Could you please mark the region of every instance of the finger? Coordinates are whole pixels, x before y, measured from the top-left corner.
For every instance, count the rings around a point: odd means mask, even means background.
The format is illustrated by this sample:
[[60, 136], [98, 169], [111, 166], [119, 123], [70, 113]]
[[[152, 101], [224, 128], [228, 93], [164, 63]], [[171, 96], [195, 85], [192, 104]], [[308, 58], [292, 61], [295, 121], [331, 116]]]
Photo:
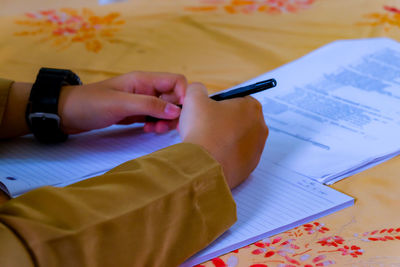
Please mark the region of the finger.
[[117, 124], [122, 125], [127, 125], [139, 122], [144, 122], [146, 120], [146, 116], [129, 116], [131, 117], [127, 117], [117, 123]]
[[251, 103], [255, 111], [253, 112], [257, 112], [261, 114], [262, 114], [262, 112], [263, 108], [261, 104], [258, 100], [251, 96], [248, 96], [244, 97], [244, 99], [245, 100], [249, 103]]
[[160, 95], [159, 98], [163, 99], [165, 101], [175, 104], [179, 104], [180, 100], [180, 98], [176, 95], [174, 94], [176, 93], [164, 93]]
[[152, 96], [141, 95], [133, 94], [124, 94], [119, 95], [120, 100], [116, 102], [116, 105], [121, 106], [121, 110], [123, 118], [140, 115], [150, 116], [162, 119], [175, 119], [179, 117], [181, 111], [179, 107], [171, 103], [165, 101], [159, 98]]
[[180, 120], [177, 119], [173, 120], [160, 120], [156, 122], [146, 122], [144, 126], [144, 131], [147, 132], [164, 133], [171, 130], [176, 129], [179, 121]]
[[155, 132], [155, 123], [153, 122], [146, 122], [143, 128], [144, 132], [150, 133], [151, 132]]
[[155, 128], [155, 132], [160, 134], [163, 133], [167, 132], [171, 130], [175, 129], [178, 122], [178, 120], [164, 120], [156, 122]]
[[209, 99], [207, 91], [207, 89], [203, 84], [199, 83], [193, 83], [188, 86], [185, 99], [183, 100], [186, 101], [204, 101]]
[[178, 98], [183, 97], [184, 97], [186, 92], [187, 82], [186, 78], [182, 75], [178, 74], [162, 73], [149, 73], [150, 77], [152, 81], [153, 87], [158, 93], [174, 93]]
[[118, 90], [122, 90], [117, 88], [123, 84], [124, 84], [123, 89], [121, 89], [125, 91], [140, 94], [153, 95], [157, 96], [164, 93], [173, 93], [179, 98], [184, 96], [186, 91], [187, 83], [186, 79], [183, 75], [177, 74], [166, 73], [150, 72], [133, 72], [128, 74], [120, 76], [119, 81], [115, 81], [113, 87]]
[[155, 132], [159, 134], [161, 134], [169, 131], [169, 128], [166, 122], [164, 121], [158, 121], [160, 122], [156, 123], [155, 128]]
[[179, 120], [177, 119], [173, 120], [163, 120], [158, 123], [163, 123], [167, 125], [168, 126], [168, 130], [172, 130], [176, 129], [177, 125]]

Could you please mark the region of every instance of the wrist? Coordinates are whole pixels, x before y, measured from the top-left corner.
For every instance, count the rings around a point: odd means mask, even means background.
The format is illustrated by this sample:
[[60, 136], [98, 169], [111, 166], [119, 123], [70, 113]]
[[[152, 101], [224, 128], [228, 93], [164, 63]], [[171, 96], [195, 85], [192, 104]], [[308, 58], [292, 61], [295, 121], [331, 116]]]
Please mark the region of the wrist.
[[35, 83], [33, 84], [26, 110], [26, 119], [29, 127], [38, 141], [45, 144], [64, 142], [69, 136], [64, 132], [62, 130], [61, 116], [58, 112], [59, 100], [62, 87], [69, 85], [79, 85], [81, 82], [78, 76], [70, 70], [49, 68], [41, 68], [38, 73]]
[[73, 126], [74, 120], [79, 120], [80, 116], [76, 114], [80, 107], [75, 105], [79, 104], [78, 98], [74, 100], [76, 94], [81, 90], [84, 85], [68, 85], [62, 87], [59, 98], [58, 109], [58, 113], [60, 117], [61, 129], [64, 132], [68, 134], [78, 133], [80, 131], [74, 131]]
[[226, 181], [228, 185], [231, 189], [237, 185], [232, 178], [232, 173], [230, 170], [228, 162], [229, 160], [229, 155], [225, 152], [230, 149], [220, 147], [212, 135], [210, 138], [205, 138], [201, 136], [188, 136], [184, 138], [183, 143], [189, 143], [194, 144], [202, 147], [206, 151], [208, 152], [211, 157], [221, 165]]

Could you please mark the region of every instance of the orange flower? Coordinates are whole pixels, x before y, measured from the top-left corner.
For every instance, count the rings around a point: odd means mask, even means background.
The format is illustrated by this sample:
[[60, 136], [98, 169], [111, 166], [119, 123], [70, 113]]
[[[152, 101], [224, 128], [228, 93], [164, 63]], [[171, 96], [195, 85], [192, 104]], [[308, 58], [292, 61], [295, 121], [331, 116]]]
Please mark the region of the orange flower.
[[358, 25], [365, 26], [363, 25], [372, 26], [383, 26], [385, 31], [389, 31], [393, 27], [395, 27], [400, 28], [400, 9], [396, 7], [392, 6], [383, 6], [384, 12], [380, 13], [378, 12], [366, 14], [364, 17], [371, 21], [358, 23]]
[[208, 0], [200, 0], [200, 4], [201, 3], [208, 5], [203, 7], [187, 7], [184, 9], [191, 11], [213, 11], [217, 10], [221, 8], [226, 12], [232, 14], [240, 13], [249, 14], [257, 12], [270, 13], [294, 13], [299, 11], [299, 10], [307, 8], [313, 4], [316, 0], [228, 0], [216, 1], [212, 2]]
[[59, 10], [44, 10], [36, 12], [30, 12], [25, 14], [27, 19], [14, 21], [17, 24], [32, 29], [30, 30], [25, 30], [15, 33], [16, 36], [27, 36], [44, 35], [43, 41], [52, 40], [53, 45], [64, 49], [70, 46], [74, 43], [84, 43], [85, 47], [88, 51], [97, 53], [101, 50], [103, 46], [102, 42], [115, 43], [114, 35], [118, 31], [120, 26], [126, 21], [119, 19], [120, 14], [116, 12], [112, 12], [104, 16], [99, 16], [89, 9], [82, 9], [81, 11], [74, 9], [68, 9], [64, 8]]

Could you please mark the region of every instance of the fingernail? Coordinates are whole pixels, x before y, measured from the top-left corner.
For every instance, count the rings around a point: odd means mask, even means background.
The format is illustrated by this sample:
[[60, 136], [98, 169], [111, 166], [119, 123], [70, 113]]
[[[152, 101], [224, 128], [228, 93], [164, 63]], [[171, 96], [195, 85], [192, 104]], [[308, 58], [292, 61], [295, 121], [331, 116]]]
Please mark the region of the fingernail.
[[177, 106], [173, 104], [169, 103], [168, 103], [165, 108], [164, 111], [165, 115], [166, 114], [174, 116], [172, 115], [178, 115], [180, 112], [180, 108]]

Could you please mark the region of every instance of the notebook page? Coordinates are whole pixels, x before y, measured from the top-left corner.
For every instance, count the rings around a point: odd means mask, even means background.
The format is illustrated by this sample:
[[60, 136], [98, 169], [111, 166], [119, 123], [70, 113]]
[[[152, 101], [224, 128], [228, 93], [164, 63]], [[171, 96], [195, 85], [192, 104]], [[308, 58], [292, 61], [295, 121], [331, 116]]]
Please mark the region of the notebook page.
[[181, 141], [176, 131], [161, 135], [150, 133], [143, 133], [142, 127], [122, 126], [113, 126], [108, 128], [77, 135], [70, 136], [68, 142], [54, 145], [45, 145], [37, 143], [31, 136], [22, 137], [10, 142], [2, 143], [0, 149], [0, 182], [4, 184], [9, 191], [10, 195], [15, 196], [44, 185], [62, 185], [79, 180], [83, 177], [106, 171], [129, 160], [155, 151]]
[[344, 208], [354, 204], [354, 199], [308, 178], [269, 162], [263, 161], [243, 184], [233, 191], [233, 195], [237, 205], [237, 210], [238, 220], [231, 228], [209, 246], [184, 263], [182, 266], [191, 266], [196, 265], [208, 260], [257, 241], [293, 228]]

